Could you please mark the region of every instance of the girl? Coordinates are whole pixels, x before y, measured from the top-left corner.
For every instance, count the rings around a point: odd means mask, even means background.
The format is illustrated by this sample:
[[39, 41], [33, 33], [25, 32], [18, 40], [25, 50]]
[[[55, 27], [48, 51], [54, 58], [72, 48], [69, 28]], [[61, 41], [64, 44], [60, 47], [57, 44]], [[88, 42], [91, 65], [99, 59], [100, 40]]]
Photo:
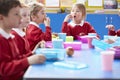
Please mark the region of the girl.
[[[38, 43], [39, 42], [43, 40], [46, 41], [51, 41], [51, 30], [50, 23], [50, 19], [47, 17], [46, 16], [45, 10], [43, 4], [35, 2], [36, 3], [31, 3], [30, 6], [31, 6], [30, 11], [30, 15], [31, 21], [26, 30], [26, 37], [29, 42], [30, 46], [30, 49], [33, 50]], [[46, 27], [46, 31], [44, 33], [40, 27], [39, 29], [39, 24], [42, 24], [40, 23], [44, 23]]]
[[[88, 33], [96, 33], [96, 32], [92, 26], [87, 22], [85, 21], [86, 13], [86, 9], [84, 5], [80, 3], [75, 3], [77, 4], [74, 4], [72, 8], [71, 13], [66, 16], [63, 23], [62, 27], [62, 31], [63, 33], [67, 33], [68, 36], [73, 36], [76, 41], [77, 37], [77, 36], [81, 36], [88, 35]], [[70, 20], [71, 20], [69, 24], [68, 21]]]

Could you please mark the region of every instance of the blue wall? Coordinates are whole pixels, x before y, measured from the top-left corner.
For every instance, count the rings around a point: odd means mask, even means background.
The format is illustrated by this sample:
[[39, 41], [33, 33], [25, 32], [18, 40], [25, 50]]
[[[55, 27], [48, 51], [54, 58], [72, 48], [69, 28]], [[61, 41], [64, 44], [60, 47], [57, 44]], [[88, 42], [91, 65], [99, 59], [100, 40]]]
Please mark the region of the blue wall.
[[[67, 14], [63, 13], [62, 14], [56, 13], [47, 13], [47, 15], [50, 19], [50, 25], [52, 28], [52, 32], [57, 32], [55, 33], [61, 32], [62, 23], [64, 19]], [[43, 30], [44, 32], [45, 30], [45, 28], [43, 24], [40, 25], [40, 26]]]
[[[103, 36], [108, 34], [108, 30], [104, 27], [108, 24], [112, 24], [115, 25], [116, 29], [119, 29], [120, 27], [120, 19], [119, 15], [115, 14], [87, 14], [86, 21], [88, 21], [95, 29], [100, 36], [101, 40], [103, 37]], [[61, 32], [61, 30], [62, 24], [64, 19], [67, 14], [65, 13], [47, 13], [47, 16], [50, 17], [51, 21], [51, 24], [50, 24], [52, 28], [52, 32], [57, 32], [55, 33]], [[40, 27], [41, 27], [44, 32], [45, 30], [45, 28], [43, 24], [41, 24]]]

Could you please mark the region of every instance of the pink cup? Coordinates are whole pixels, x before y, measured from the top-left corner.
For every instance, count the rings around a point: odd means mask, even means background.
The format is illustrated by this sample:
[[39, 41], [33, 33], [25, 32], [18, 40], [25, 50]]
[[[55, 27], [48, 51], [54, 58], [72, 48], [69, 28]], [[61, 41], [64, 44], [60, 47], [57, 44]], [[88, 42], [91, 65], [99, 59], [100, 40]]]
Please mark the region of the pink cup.
[[112, 68], [114, 57], [115, 52], [113, 51], [102, 51], [101, 54], [101, 64], [102, 70], [107, 71], [112, 71]]
[[88, 47], [90, 48], [94, 48], [94, 46], [92, 44], [92, 39], [94, 38], [91, 37], [86, 38], [88, 39]]

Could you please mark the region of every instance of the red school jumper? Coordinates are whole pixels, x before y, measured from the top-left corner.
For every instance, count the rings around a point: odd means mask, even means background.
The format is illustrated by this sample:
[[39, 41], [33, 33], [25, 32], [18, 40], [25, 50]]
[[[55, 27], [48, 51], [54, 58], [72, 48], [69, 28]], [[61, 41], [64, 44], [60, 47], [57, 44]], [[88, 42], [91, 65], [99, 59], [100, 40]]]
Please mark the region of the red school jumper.
[[45, 33], [44, 31], [43, 33], [41, 28], [39, 28], [39, 24], [38, 26], [35, 22], [31, 22], [28, 26], [26, 30], [26, 38], [28, 41], [30, 45], [30, 48], [32, 51], [37, 44], [39, 42], [43, 40], [47, 41], [51, 41], [52, 37], [51, 39], [51, 28], [47, 26], [46, 29]]
[[32, 55], [32, 51], [30, 50], [30, 46], [28, 41], [27, 40], [26, 38], [25, 40], [25, 33], [19, 29], [15, 28], [10, 32], [16, 37], [14, 38], [19, 50], [19, 52], [23, 54], [25, 58], [26, 57], [31, 56]]
[[20, 80], [23, 76], [24, 72], [25, 72], [29, 65], [28, 61], [26, 57], [23, 57], [23, 54], [19, 53], [19, 51], [15, 42], [12, 36], [11, 38], [10, 35], [6, 33], [6, 32], [1, 29], [0, 30], [0, 80]]
[[72, 22], [71, 23], [65, 22], [63, 22], [62, 27], [62, 31], [63, 33], [67, 33], [68, 36], [73, 36], [75, 41], [77, 39], [77, 35], [78, 37], [80, 33], [85, 33], [83, 34], [88, 35], [88, 33], [96, 33], [95, 29], [87, 22], [82, 23], [84, 24], [79, 24], [77, 25]]
[[116, 30], [118, 31], [113, 30], [115, 31], [110, 30], [108, 31], [108, 35], [115, 36], [115, 35], [120, 36], [120, 29]]

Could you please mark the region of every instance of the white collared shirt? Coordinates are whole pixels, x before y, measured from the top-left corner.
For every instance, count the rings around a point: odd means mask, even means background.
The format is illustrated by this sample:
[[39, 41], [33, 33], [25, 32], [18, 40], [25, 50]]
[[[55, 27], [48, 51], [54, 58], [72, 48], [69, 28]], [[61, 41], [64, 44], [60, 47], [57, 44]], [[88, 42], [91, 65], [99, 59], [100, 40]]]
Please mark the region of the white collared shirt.
[[25, 31], [24, 33], [21, 29], [17, 28], [13, 28], [12, 30], [16, 31], [18, 34], [19, 35], [22, 37], [25, 36]]
[[9, 37], [14, 38], [14, 35], [6, 33], [1, 27], [0, 29], [0, 34], [7, 39], [11, 38]]
[[71, 25], [73, 27], [77, 26], [75, 25], [80, 25], [82, 27], [84, 24], [84, 20], [82, 20], [80, 24], [76, 24], [72, 21], [68, 24]]
[[39, 25], [36, 23], [32, 21], [28, 24], [32, 24], [38, 27], [39, 29]]

